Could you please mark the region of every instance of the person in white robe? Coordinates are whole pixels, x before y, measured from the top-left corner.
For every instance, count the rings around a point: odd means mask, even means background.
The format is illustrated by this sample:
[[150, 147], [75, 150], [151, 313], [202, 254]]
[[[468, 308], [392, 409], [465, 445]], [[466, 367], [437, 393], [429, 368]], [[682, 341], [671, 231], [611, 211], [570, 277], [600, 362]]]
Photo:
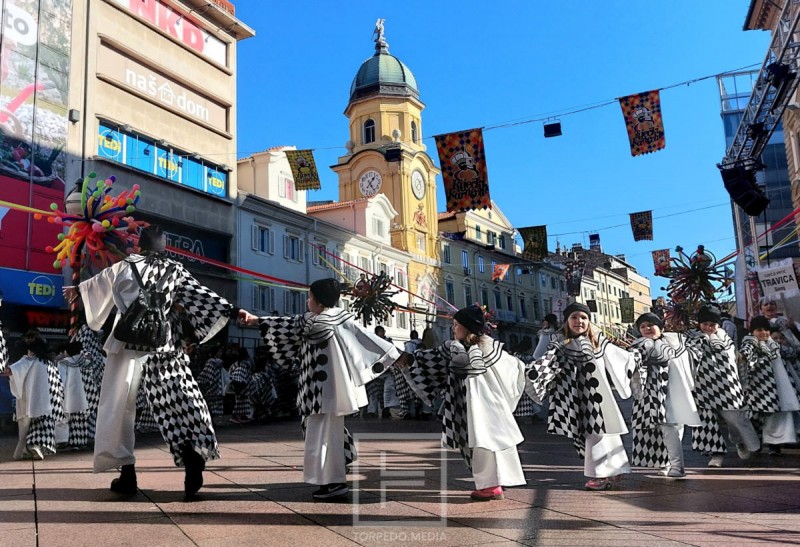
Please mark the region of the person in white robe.
[[241, 324], [260, 327], [267, 354], [271, 360], [282, 366], [287, 366], [296, 359], [300, 360], [300, 381], [298, 402], [305, 439], [304, 462], [304, 482], [321, 487], [312, 493], [312, 498], [320, 500], [343, 497], [350, 492], [346, 481], [347, 465], [356, 459], [355, 449], [351, 435], [345, 427], [345, 418], [369, 403], [364, 385], [382, 373], [400, 357], [400, 351], [391, 343], [376, 336], [359, 325], [352, 314], [336, 307], [340, 297], [339, 286], [335, 278], [316, 280], [310, 285], [307, 302], [309, 311], [302, 315], [287, 317], [258, 317], [242, 310], [238, 316]]
[[535, 401], [550, 396], [550, 408], [548, 416], [548, 432], [571, 438], [578, 453], [584, 460], [584, 473], [589, 479], [584, 486], [588, 490], [605, 490], [613, 488], [631, 469], [621, 436], [629, 432], [612, 390], [612, 382], [620, 398], [629, 398], [631, 394], [629, 379], [633, 373], [635, 358], [631, 353], [614, 345], [601, 333], [595, 333], [590, 321], [590, 310], [585, 304], [574, 302], [564, 310], [565, 323], [561, 333], [553, 340], [544, 356], [529, 368], [526, 390]]
[[708, 467], [722, 467], [727, 448], [720, 424], [723, 420], [727, 426], [729, 440], [735, 444], [740, 460], [748, 460], [760, 447], [760, 442], [747, 413], [743, 390], [737, 364], [738, 356], [736, 349], [725, 331], [721, 327], [721, 310], [716, 304], [703, 304], [697, 314], [698, 329], [688, 330], [686, 343], [696, 355], [694, 374], [694, 393], [701, 425], [692, 430], [692, 448], [710, 456]]
[[630, 351], [635, 352], [639, 362], [631, 379], [632, 390], [635, 396], [632, 416], [633, 444], [631, 461], [633, 465], [660, 468], [661, 474], [673, 479], [685, 478], [684, 454], [682, 443], [684, 426], [700, 426], [700, 420], [692, 392], [694, 385], [692, 374], [692, 354], [685, 344], [685, 336], [679, 333], [663, 332], [664, 323], [658, 315], [647, 312], [636, 319], [635, 326], [642, 336], [632, 344]]
[[203, 484], [202, 474], [206, 461], [219, 458], [218, 446], [209, 411], [189, 368], [189, 360], [183, 348], [189, 334], [183, 332], [185, 318], [194, 330], [193, 336], [202, 342], [209, 340], [226, 325], [233, 308], [225, 299], [198, 283], [183, 265], [167, 258], [165, 254], [166, 239], [162, 227], [152, 225], [142, 230], [139, 240], [140, 254], [135, 254], [105, 269], [77, 287], [65, 287], [65, 296], [69, 302], [81, 296], [89, 327], [98, 331], [116, 308], [115, 326], [122, 314], [139, 294], [139, 285], [132, 272], [132, 267], [139, 271], [145, 285], [152, 289], [162, 278], [167, 277], [164, 289], [165, 309], [169, 322], [167, 339], [164, 345], [155, 349], [123, 343], [111, 333], [104, 346], [107, 356], [107, 364], [101, 388], [94, 453], [94, 472], [120, 468], [121, 474], [111, 485], [112, 491], [125, 495], [134, 495], [137, 490], [134, 449], [135, 437], [136, 397], [141, 383], [163, 437], [168, 444], [176, 466], [185, 467], [186, 477], [184, 483], [186, 498], [192, 498]]
[[517, 445], [524, 440], [513, 414], [525, 387], [525, 366], [519, 359], [504, 351], [503, 344], [484, 334], [485, 318], [483, 310], [475, 305], [457, 311], [453, 318], [453, 339], [436, 348], [416, 351], [411, 365], [400, 365], [409, 384], [425, 402], [432, 403], [440, 388], [444, 388], [444, 399], [441, 411], [443, 432], [442, 437], [443, 445], [460, 451], [467, 468], [471, 471], [476, 489], [469, 495], [473, 501], [486, 501], [504, 499], [504, 488], [526, 484], [518, 453]]
[[63, 400], [66, 427], [68, 431], [67, 442], [68, 447], [79, 449], [88, 446], [89, 440], [88, 421], [86, 417], [89, 407], [83, 378], [82, 369], [85, 365], [82, 353], [82, 344], [76, 341], [68, 343], [65, 349], [67, 356], [59, 360], [57, 364], [64, 390], [64, 402]]
[[9, 377], [11, 391], [16, 399], [15, 413], [19, 431], [19, 440], [13, 456], [17, 460], [27, 457], [41, 460], [47, 455], [56, 454], [56, 423], [63, 418], [63, 388], [56, 365], [49, 361], [47, 343], [36, 331], [29, 331], [23, 336], [22, 341], [27, 353], [17, 362], [7, 367], [4, 373]]
[[780, 455], [782, 444], [793, 444], [797, 442], [797, 432], [793, 415], [800, 410], [800, 403], [796, 392], [780, 355], [780, 347], [770, 336], [771, 325], [768, 318], [761, 316], [756, 316], [750, 320], [750, 335], [743, 338], [740, 351], [746, 360], [747, 371], [743, 383], [746, 401], [752, 418], [760, 425], [762, 433], [762, 446], [767, 447], [770, 455]]

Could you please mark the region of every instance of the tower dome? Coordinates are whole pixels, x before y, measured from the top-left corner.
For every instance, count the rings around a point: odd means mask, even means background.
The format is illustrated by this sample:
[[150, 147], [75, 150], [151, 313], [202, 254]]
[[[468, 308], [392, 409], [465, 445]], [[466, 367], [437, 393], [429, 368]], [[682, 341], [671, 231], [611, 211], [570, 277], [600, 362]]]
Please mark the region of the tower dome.
[[419, 98], [419, 93], [415, 77], [406, 65], [388, 51], [388, 44], [384, 37], [382, 19], [375, 28], [375, 54], [362, 63], [351, 85], [350, 98], [348, 102], [352, 103], [361, 99], [378, 95], [384, 95]]

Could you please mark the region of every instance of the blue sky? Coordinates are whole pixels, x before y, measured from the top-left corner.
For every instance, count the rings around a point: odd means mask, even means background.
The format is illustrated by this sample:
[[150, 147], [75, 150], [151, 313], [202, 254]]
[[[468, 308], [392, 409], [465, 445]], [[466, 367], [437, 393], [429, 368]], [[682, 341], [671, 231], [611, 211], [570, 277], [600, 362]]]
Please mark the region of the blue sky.
[[[323, 189], [309, 193], [309, 200], [338, 199], [337, 176], [328, 169], [344, 152], [349, 127], [344, 114], [352, 80], [362, 62], [374, 53], [372, 34], [376, 18], [384, 18], [389, 50], [410, 68], [418, 82], [424, 109], [422, 129], [429, 155], [439, 164], [432, 135], [549, 115], [762, 62], [770, 39], [768, 32], [741, 30], [750, 0], [622, 0], [551, 2], [540, 0], [491, 2], [468, 0], [456, 3], [410, 0], [400, 3], [365, 1], [304, 1], [265, 3], [260, 0], [237, 0], [236, 16], [256, 30], [256, 37], [238, 44], [238, 149], [240, 157], [280, 144], [314, 149]], [[544, 140], [541, 121], [484, 132], [491, 196], [515, 227], [548, 224], [549, 246], [588, 242], [588, 234], [598, 232], [605, 253], [622, 254], [650, 281], [654, 295], [667, 280], [654, 277], [650, 251], [680, 245], [691, 250], [700, 243], [720, 257], [735, 249], [728, 197], [716, 166], [726, 151], [715, 78], [661, 92], [667, 147], [653, 154], [632, 158], [619, 104], [561, 117], [563, 136]], [[627, 213], [650, 209], [654, 212], [654, 241], [633, 242]], [[444, 194], [439, 176], [438, 208], [444, 210]]]

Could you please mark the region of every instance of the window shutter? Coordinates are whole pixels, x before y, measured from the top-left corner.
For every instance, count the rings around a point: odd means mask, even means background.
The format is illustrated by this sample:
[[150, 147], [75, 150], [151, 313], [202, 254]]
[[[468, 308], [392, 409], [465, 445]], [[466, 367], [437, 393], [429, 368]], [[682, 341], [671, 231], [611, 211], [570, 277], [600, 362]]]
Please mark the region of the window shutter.
[[303, 263], [306, 251], [306, 243], [304, 239], [302, 239], [298, 238], [298, 260]]
[[268, 250], [269, 254], [274, 254], [275, 250], [275, 235], [273, 230], [269, 228], [269, 235], [268, 240], [269, 248]]
[[260, 308], [258, 304], [258, 286], [254, 284], [253, 284], [251, 288], [251, 305], [252, 309], [257, 310], [261, 309]]
[[289, 258], [290, 256], [290, 239], [288, 235], [284, 235], [284, 258]]
[[259, 227], [257, 224], [253, 224], [251, 232], [251, 245], [253, 250], [259, 250]]

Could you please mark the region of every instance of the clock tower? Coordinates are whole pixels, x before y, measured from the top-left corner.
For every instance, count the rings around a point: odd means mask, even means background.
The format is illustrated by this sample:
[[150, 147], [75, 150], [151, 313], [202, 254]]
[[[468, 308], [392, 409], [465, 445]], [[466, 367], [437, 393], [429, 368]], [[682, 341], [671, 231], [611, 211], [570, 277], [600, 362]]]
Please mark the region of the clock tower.
[[391, 54], [383, 33], [383, 20], [379, 19], [375, 29], [375, 54], [361, 64], [351, 86], [349, 101], [344, 113], [349, 119], [350, 134], [345, 155], [331, 168], [339, 175], [339, 200], [348, 201], [383, 193], [399, 213], [390, 229], [392, 246], [411, 253], [408, 276], [411, 292], [431, 299], [429, 291], [435, 292], [439, 269], [437, 235], [436, 175], [440, 173], [427, 153], [422, 140], [422, 124], [421, 113], [424, 108], [414, 76], [405, 64]]

